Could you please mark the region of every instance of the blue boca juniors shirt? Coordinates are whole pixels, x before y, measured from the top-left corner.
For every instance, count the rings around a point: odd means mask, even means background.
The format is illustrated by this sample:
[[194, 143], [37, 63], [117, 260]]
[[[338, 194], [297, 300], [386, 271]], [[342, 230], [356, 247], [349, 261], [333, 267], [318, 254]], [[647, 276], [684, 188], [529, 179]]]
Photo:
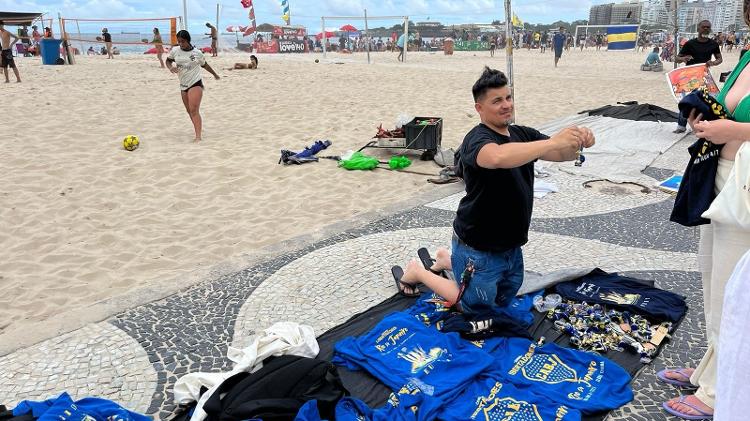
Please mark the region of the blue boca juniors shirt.
[[540, 398], [580, 410], [584, 415], [618, 408], [634, 399], [630, 384], [631, 376], [616, 363], [595, 354], [561, 347], [550, 343], [540, 347], [525, 338], [508, 338], [505, 348], [499, 347], [491, 353], [496, 357], [496, 367], [504, 379], [527, 392], [537, 394]]
[[446, 394], [455, 394], [494, 363], [493, 356], [471, 343], [462, 339], [455, 333], [444, 334], [427, 327], [414, 316], [406, 313], [397, 312], [387, 316], [368, 333], [359, 337], [348, 337], [336, 344], [332, 363], [354, 370], [364, 369], [393, 390], [397, 391], [407, 384], [412, 384], [427, 396], [440, 397]]
[[[439, 414], [440, 419], [451, 420], [503, 421], [579, 421], [582, 415], [579, 411], [554, 403], [546, 398], [541, 398], [496, 377], [490, 376], [483, 376], [474, 382], [463, 392], [443, 407]], [[420, 407], [420, 411], [428, 409], [427, 405]]]

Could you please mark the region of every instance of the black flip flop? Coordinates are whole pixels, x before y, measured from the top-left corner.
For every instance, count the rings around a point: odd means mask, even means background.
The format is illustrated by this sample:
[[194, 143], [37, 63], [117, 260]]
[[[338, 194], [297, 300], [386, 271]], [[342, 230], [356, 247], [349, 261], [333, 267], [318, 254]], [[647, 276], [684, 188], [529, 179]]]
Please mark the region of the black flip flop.
[[432, 258], [429, 252], [426, 248], [420, 248], [417, 252], [418, 256], [426, 269], [432, 273], [447, 279], [453, 279], [449, 271], [443, 270], [435, 271], [430, 268], [435, 264], [436, 260]]
[[436, 260], [432, 258], [428, 250], [425, 247], [418, 249], [417, 254], [423, 265], [427, 270], [437, 275], [444, 276], [443, 271], [435, 271], [430, 268], [435, 264]]
[[[419, 291], [417, 286], [402, 281], [403, 273], [404, 275], [403, 269], [399, 266], [392, 266], [391, 270], [397, 289], [400, 295], [411, 298], [418, 297], [422, 294]], [[406, 292], [402, 287], [412, 288], [415, 292], [410, 294]]]

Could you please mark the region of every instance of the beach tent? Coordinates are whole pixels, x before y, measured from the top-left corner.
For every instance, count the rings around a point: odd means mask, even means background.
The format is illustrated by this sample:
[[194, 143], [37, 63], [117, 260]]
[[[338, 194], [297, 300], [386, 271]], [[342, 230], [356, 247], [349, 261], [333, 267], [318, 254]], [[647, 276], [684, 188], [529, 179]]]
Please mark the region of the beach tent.
[[27, 13], [23, 12], [4, 12], [0, 11], [0, 20], [4, 21], [8, 25], [20, 26], [23, 25], [31, 26], [33, 22], [41, 18], [44, 13], [30, 12]]

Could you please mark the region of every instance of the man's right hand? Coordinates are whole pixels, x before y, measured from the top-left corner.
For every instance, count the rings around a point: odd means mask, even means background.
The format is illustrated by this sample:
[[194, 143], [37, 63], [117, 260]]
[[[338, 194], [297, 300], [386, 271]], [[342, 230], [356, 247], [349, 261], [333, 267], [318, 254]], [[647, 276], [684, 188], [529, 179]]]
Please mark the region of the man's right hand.
[[687, 63], [688, 62], [692, 60], [693, 60], [693, 56], [689, 55], [685, 55], [683, 56], [679, 56], [681, 62]]
[[569, 127], [562, 130], [550, 138], [548, 141], [552, 143], [554, 149], [567, 156], [575, 155], [583, 145], [583, 136], [579, 128], [575, 127]]

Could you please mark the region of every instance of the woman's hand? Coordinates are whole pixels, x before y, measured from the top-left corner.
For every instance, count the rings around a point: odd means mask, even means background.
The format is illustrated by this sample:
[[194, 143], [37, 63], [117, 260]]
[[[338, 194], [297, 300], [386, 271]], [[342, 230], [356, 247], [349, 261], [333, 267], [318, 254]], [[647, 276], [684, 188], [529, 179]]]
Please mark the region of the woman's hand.
[[697, 113], [695, 109], [692, 109], [688, 118], [688, 122], [690, 126], [694, 133], [696, 131], [695, 124], [701, 121], [703, 117], [701, 113]]
[[731, 141], [737, 140], [742, 138], [736, 122], [725, 119], [718, 119], [720, 120], [706, 121], [699, 121], [695, 123], [694, 128], [695, 135], [700, 138], [704, 138], [716, 144], [724, 144]]
[[177, 74], [179, 71], [177, 67], [176, 66], [174, 67], [170, 67], [169, 69], [171, 73]]

